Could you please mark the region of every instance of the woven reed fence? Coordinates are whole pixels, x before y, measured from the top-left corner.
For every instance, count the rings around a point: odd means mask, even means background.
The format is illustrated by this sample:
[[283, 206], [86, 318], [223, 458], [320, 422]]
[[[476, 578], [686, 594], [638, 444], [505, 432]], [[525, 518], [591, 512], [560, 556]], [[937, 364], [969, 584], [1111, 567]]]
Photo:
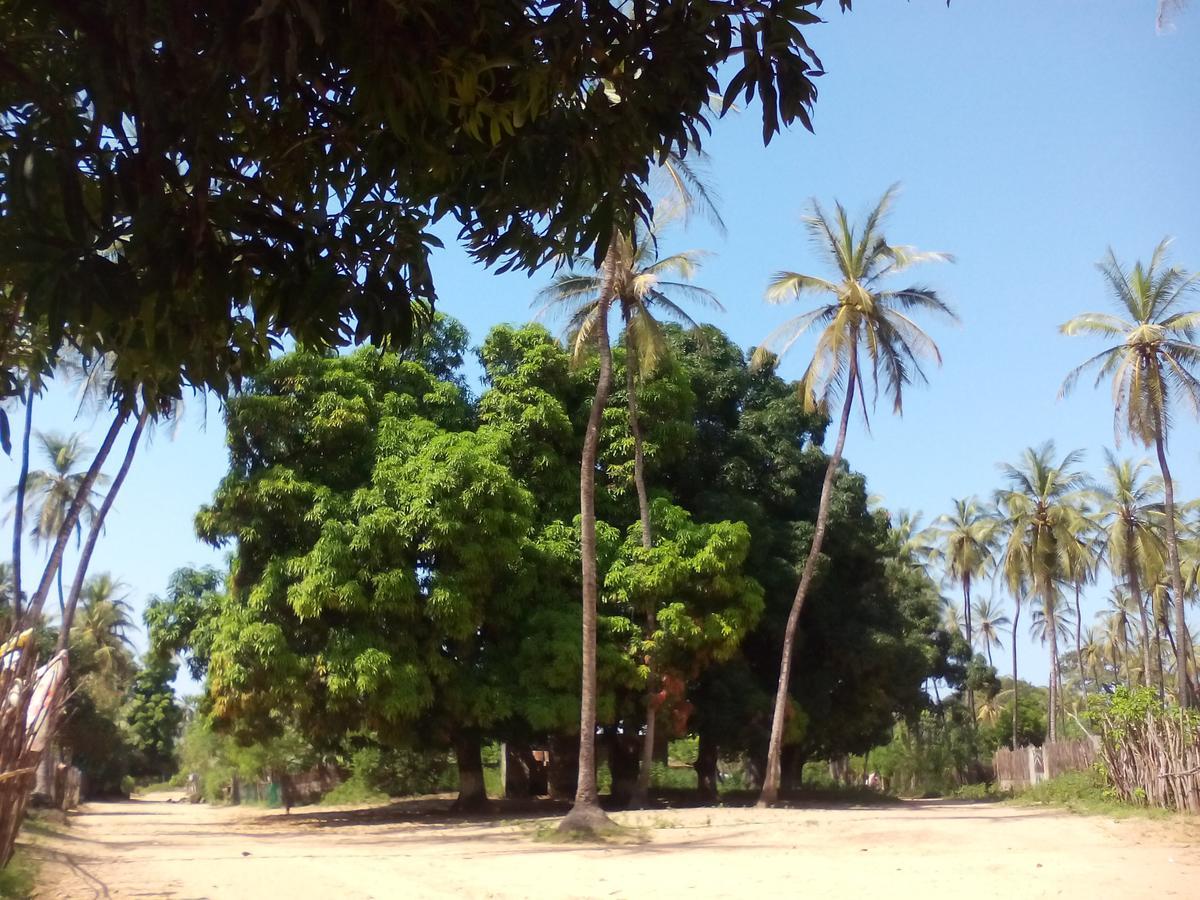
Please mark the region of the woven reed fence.
[[1017, 790], [1037, 784], [1046, 779], [1071, 772], [1082, 771], [1091, 766], [1097, 757], [1097, 746], [1091, 739], [1058, 742], [1039, 747], [1031, 746], [1010, 750], [1002, 747], [994, 753], [993, 762], [996, 781], [1003, 790]]

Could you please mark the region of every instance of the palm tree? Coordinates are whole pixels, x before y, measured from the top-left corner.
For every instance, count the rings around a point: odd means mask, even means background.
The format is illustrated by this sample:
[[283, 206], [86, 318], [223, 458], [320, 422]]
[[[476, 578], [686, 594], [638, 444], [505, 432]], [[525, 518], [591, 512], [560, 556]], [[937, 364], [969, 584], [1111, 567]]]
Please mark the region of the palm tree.
[[135, 627], [130, 615], [127, 586], [107, 573], [101, 573], [88, 580], [82, 596], [78, 620], [72, 628], [72, 644], [86, 654], [91, 665], [86, 666], [107, 683], [120, 682], [131, 672], [132, 658], [130, 652], [134, 647], [129, 631]]
[[892, 532], [896, 545], [896, 557], [907, 565], [926, 573], [930, 564], [937, 554], [934, 531], [930, 528], [922, 528], [920, 524], [924, 514], [919, 511], [913, 513], [907, 510], [901, 509], [892, 517]]
[[980, 638], [984, 646], [989, 666], [993, 666], [992, 657], [992, 648], [1002, 648], [1002, 642], [1000, 634], [1002, 628], [1010, 625], [1010, 621], [996, 601], [990, 598], [975, 599], [973, 614]]
[[1061, 719], [1063, 707], [1061, 666], [1058, 651], [1059, 642], [1070, 639], [1072, 614], [1069, 606], [1065, 603], [1060, 590], [1052, 590], [1036, 596], [1031, 615], [1030, 632], [1034, 639], [1049, 647], [1050, 657], [1049, 714], [1048, 740], [1052, 743], [1057, 739], [1058, 730], [1056, 722]]
[[1132, 642], [1130, 633], [1137, 630], [1131, 615], [1133, 606], [1140, 604], [1117, 586], [1109, 593], [1107, 610], [1101, 612], [1106, 644], [1113, 661], [1115, 676], [1119, 679], [1123, 668], [1127, 684], [1131, 684], [1133, 679], [1133, 669], [1129, 660], [1129, 649]]
[[1067, 582], [1072, 585], [1074, 592], [1074, 616], [1075, 627], [1074, 638], [1079, 686], [1085, 700], [1087, 693], [1087, 682], [1082, 653], [1082, 619], [1081, 596], [1084, 586], [1094, 581], [1099, 567], [1103, 549], [1101, 528], [1085, 498], [1081, 494], [1070, 510], [1072, 514], [1067, 526], [1071, 533], [1071, 538], [1064, 546], [1064, 575]]
[[[1008, 538], [1004, 553], [1005, 577], [1011, 587], [1028, 582], [1040, 606], [1042, 616], [1051, 624], [1062, 615], [1057, 615], [1058, 583], [1065, 575], [1070, 544], [1076, 539], [1073, 527], [1074, 505], [1087, 483], [1086, 475], [1076, 469], [1083, 452], [1075, 449], [1056, 462], [1053, 440], [1038, 448], [1027, 448], [1019, 465], [1004, 464], [1001, 469], [1012, 487], [997, 492], [997, 506], [1003, 510]], [[1051, 656], [1049, 741], [1057, 738], [1055, 709], [1056, 691], [1055, 679], [1058, 667], [1057, 628], [1047, 627], [1045, 633]]]
[[[946, 562], [947, 575], [961, 585], [967, 642], [974, 654], [974, 635], [971, 590], [974, 579], [983, 575], [993, 563], [997, 524], [993, 514], [982, 509], [975, 498], [953, 500], [954, 512], [941, 516], [935, 525], [941, 537], [941, 555]], [[968, 702], [974, 707], [973, 689], [968, 685]]]
[[[55, 540], [66, 524], [72, 506], [80, 495], [84, 496], [81, 515], [76, 518], [73, 527], [78, 545], [82, 535], [82, 519], [92, 520], [98, 511], [93, 498], [99, 498], [94, 486], [108, 480], [99, 474], [91, 485], [86, 485], [88, 473], [77, 469], [80, 460], [90, 453], [79, 435], [64, 436], [40, 431], [34, 434], [41, 450], [49, 465], [47, 469], [29, 472], [24, 483], [23, 497], [26, 514], [32, 515], [34, 522], [31, 533], [36, 546]], [[65, 608], [62, 578], [62, 562], [60, 558], [56, 572], [61, 615]], [[9, 494], [14, 500], [19, 492], [15, 487]]]
[[[1200, 410], [1200, 381], [1194, 371], [1200, 364], [1200, 346], [1194, 342], [1200, 323], [1200, 311], [1179, 309], [1183, 301], [1197, 284], [1197, 276], [1165, 263], [1169, 241], [1164, 239], [1155, 249], [1148, 267], [1137, 262], [1131, 272], [1124, 270], [1111, 249], [1099, 266], [1123, 316], [1089, 312], [1069, 320], [1061, 329], [1066, 335], [1088, 334], [1119, 341], [1073, 370], [1064, 381], [1061, 394], [1069, 391], [1083, 372], [1095, 368], [1097, 384], [1111, 374], [1115, 409], [1114, 422], [1118, 438], [1123, 429], [1146, 447], [1155, 446], [1164, 487], [1168, 575], [1175, 596], [1183, 596], [1173, 484], [1166, 453], [1171, 416], [1171, 402], [1179, 393], [1195, 412]], [[1184, 657], [1176, 660], [1176, 692], [1179, 703], [1186, 707], [1191, 701]], [[1175, 630], [1182, 635], [1186, 629], [1183, 604], [1175, 605]]]
[[1122, 460], [1106, 448], [1105, 482], [1094, 491], [1100, 502], [1108, 559], [1114, 568], [1121, 566], [1128, 595], [1136, 605], [1139, 618], [1143, 677], [1148, 685], [1152, 670], [1149, 638], [1150, 630], [1141, 583], [1142, 571], [1151, 566], [1161, 566], [1165, 555], [1165, 547], [1154, 519], [1161, 516], [1163, 483], [1161, 477], [1148, 474], [1149, 464], [1145, 461]]
[[942, 611], [942, 627], [948, 632], [952, 634], [962, 635], [964, 632], [962, 621], [961, 609], [955, 601], [942, 597], [943, 606]]
[[883, 223], [898, 189], [895, 185], [887, 190], [859, 229], [852, 226], [840, 202], [831, 218], [815, 200], [804, 224], [812, 240], [836, 274], [835, 281], [789, 271], [775, 274], [768, 289], [767, 298], [778, 303], [812, 293], [827, 296], [829, 301], [777, 328], [754, 354], [757, 362], [786, 353], [803, 335], [820, 326], [815, 352], [799, 384], [807, 409], [827, 411], [840, 390], [843, 399], [836, 444], [827, 464], [810, 548], [786, 624], [764, 781], [759, 805], [773, 803], [778, 797], [783, 730], [796, 630], [821, 551], [835, 476], [841, 463], [855, 393], [865, 400], [864, 381], [869, 377], [878, 390], [881, 375], [895, 413], [901, 414], [904, 388], [916, 378], [925, 381], [921, 360], [932, 358], [940, 364], [940, 354], [934, 342], [907, 314], [913, 310], [940, 313], [954, 320], [953, 311], [930, 289], [915, 286], [897, 290], [883, 289], [884, 280], [918, 262], [951, 259], [947, 254], [922, 252], [888, 243], [882, 231]]
[[[657, 251], [662, 228], [674, 217], [673, 210], [660, 208], [642, 234], [614, 236], [616, 248], [611, 290], [622, 320], [626, 351], [625, 362], [628, 423], [634, 446], [634, 480], [642, 529], [642, 546], [648, 550], [654, 546], [645, 468], [643, 441], [638, 409], [638, 385], [651, 375], [668, 349], [659, 320], [665, 318], [697, 332], [700, 327], [680, 304], [689, 299], [718, 310], [723, 309], [713, 293], [689, 283], [705, 254], [691, 249], [660, 258]], [[539, 314], [562, 311], [567, 312], [574, 360], [578, 363], [590, 350], [597, 317], [601, 314], [600, 294], [603, 270], [591, 272], [565, 272], [538, 296], [544, 303]], [[654, 748], [657, 689], [654, 658], [647, 652], [646, 728], [643, 737], [642, 759], [633, 800], [636, 805], [645, 805]], [[646, 611], [646, 640], [650, 642], [657, 628], [656, 611], [651, 604]]]
[[[63, 610], [57, 650], [65, 649], [71, 633], [73, 618], [84, 587], [84, 582], [92, 554], [114, 501], [131, 467], [133, 459], [151, 415], [151, 408], [147, 405], [142, 410], [137, 419], [124, 456], [117, 473], [98, 510], [93, 517], [79, 559], [67, 603]], [[176, 407], [175, 415], [177, 420], [179, 407]]]

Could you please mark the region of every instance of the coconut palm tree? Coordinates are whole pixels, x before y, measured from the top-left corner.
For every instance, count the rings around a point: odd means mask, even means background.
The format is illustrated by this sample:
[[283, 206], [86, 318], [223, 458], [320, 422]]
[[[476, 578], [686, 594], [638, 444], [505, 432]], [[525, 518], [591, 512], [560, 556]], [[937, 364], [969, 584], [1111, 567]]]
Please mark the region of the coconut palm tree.
[[1058, 648], [1060, 643], [1070, 640], [1073, 615], [1060, 590], [1055, 589], [1035, 596], [1031, 613], [1030, 632], [1032, 637], [1040, 643], [1049, 647], [1050, 665], [1048, 740], [1052, 743], [1056, 740], [1058, 733], [1057, 721], [1061, 721], [1064, 704], [1062, 694], [1062, 675]]
[[71, 643], [89, 660], [85, 668], [107, 683], [120, 683], [131, 673], [133, 643], [129, 632], [135, 627], [131, 617], [132, 610], [128, 601], [128, 587], [107, 573], [101, 573], [89, 579], [82, 596], [77, 622], [73, 625]]
[[1113, 662], [1115, 677], [1119, 680], [1123, 670], [1127, 684], [1132, 684], [1135, 666], [1131, 665], [1129, 649], [1132, 643], [1131, 632], [1137, 632], [1135, 622], [1133, 608], [1140, 605], [1125, 591], [1118, 587], [1114, 587], [1108, 596], [1107, 609], [1098, 614], [1102, 617], [1106, 645]]
[[834, 273], [833, 280], [791, 271], [777, 272], [767, 291], [768, 301], [785, 302], [812, 293], [826, 298], [817, 308], [790, 320], [773, 332], [755, 354], [757, 363], [787, 353], [803, 335], [819, 327], [815, 351], [798, 385], [808, 409], [827, 411], [840, 391], [842, 403], [835, 446], [829, 457], [821, 491], [812, 542], [787, 620], [760, 806], [774, 802], [778, 798], [782, 741], [796, 629], [815, 571], [825, 533], [834, 480], [841, 463], [850, 418], [856, 394], [864, 401], [862, 413], [866, 416], [864, 382], [870, 381], [878, 391], [881, 378], [895, 413], [902, 413], [904, 389], [915, 379], [925, 381], [922, 360], [941, 360], [936, 344], [908, 315], [914, 311], [935, 313], [954, 319], [954, 313], [934, 291], [917, 285], [893, 291], [885, 288], [885, 280], [919, 262], [950, 260], [946, 253], [926, 253], [887, 242], [882, 226], [899, 188], [889, 187], [860, 227], [853, 226], [840, 202], [830, 216], [815, 199], [804, 222], [807, 233]]
[[[80, 494], [85, 492], [87, 472], [78, 470], [79, 462], [90, 454], [80, 435], [63, 435], [38, 431], [35, 436], [38, 446], [48, 463], [48, 468], [29, 472], [25, 480], [22, 495], [25, 506], [24, 513], [32, 517], [34, 523], [31, 532], [36, 547], [55, 540], [66, 523], [72, 505]], [[96, 484], [103, 484], [108, 480], [100, 474], [94, 481], [83, 502], [81, 514], [73, 524], [78, 546], [81, 539], [83, 521], [89, 521], [99, 512], [95, 502], [101, 496], [95, 489]], [[62, 563], [60, 559], [56, 572], [60, 610], [60, 615], [65, 608], [62, 578]], [[15, 500], [19, 491], [15, 487], [10, 493], [10, 498]]]
[[[715, 310], [723, 310], [714, 293], [690, 283], [705, 254], [698, 250], [688, 250], [661, 257], [658, 253], [661, 230], [679, 214], [674, 207], [659, 207], [647, 228], [635, 230], [632, 236], [614, 236], [616, 262], [613, 267], [612, 301], [621, 316], [625, 348], [625, 363], [628, 422], [634, 448], [634, 481], [642, 530], [642, 546], [648, 550], [654, 545], [638, 399], [638, 386], [651, 375], [668, 349], [660, 321], [668, 319], [698, 333], [700, 326], [682, 306], [687, 300]], [[538, 295], [543, 304], [539, 314], [566, 313], [573, 357], [577, 363], [590, 352], [600, 310], [602, 271], [564, 273]], [[655, 704], [658, 693], [651, 654], [644, 659], [649, 671], [646, 699], [647, 711], [642, 758], [634, 799], [635, 805], [645, 805], [655, 737]], [[646, 613], [646, 640], [651, 641], [657, 628], [655, 608], [648, 606]]]
[[896, 557], [907, 565], [926, 573], [938, 552], [935, 545], [936, 533], [930, 528], [922, 528], [921, 523], [924, 514], [919, 511], [913, 513], [907, 510], [900, 509], [892, 517], [892, 532], [896, 545]]
[[[1082, 450], [1071, 451], [1057, 461], [1053, 440], [1037, 448], [1027, 448], [1019, 465], [1004, 464], [1001, 468], [1011, 486], [997, 492], [997, 506], [1003, 510], [1007, 540], [1003, 556], [1006, 579], [1011, 587], [1028, 582], [1043, 619], [1051, 626], [1062, 619], [1058, 602], [1058, 584], [1065, 576], [1070, 545], [1074, 540], [1075, 503], [1088, 482], [1085, 474], [1076, 468], [1082, 457]], [[1049, 738], [1052, 742], [1057, 736], [1055, 709], [1056, 692], [1055, 677], [1058, 667], [1057, 628], [1047, 626], [1045, 633], [1051, 656]]]
[[[1197, 284], [1197, 276], [1166, 262], [1169, 241], [1164, 239], [1155, 249], [1148, 267], [1139, 262], [1129, 272], [1121, 266], [1111, 248], [1099, 266], [1121, 314], [1085, 313], [1066, 322], [1061, 329], [1067, 335], [1087, 334], [1117, 342], [1073, 370], [1064, 381], [1061, 394], [1070, 390], [1084, 371], [1096, 370], [1096, 383], [1112, 376], [1116, 434], [1126, 431], [1143, 445], [1155, 447], [1164, 487], [1168, 576], [1175, 596], [1183, 595], [1173, 483], [1166, 455], [1173, 403], [1177, 395], [1196, 413], [1200, 411], [1200, 380], [1195, 373], [1200, 366], [1200, 346], [1195, 342], [1200, 323], [1200, 311], [1180, 308]], [[1185, 659], [1179, 657], [1176, 668], [1176, 696], [1181, 705], [1190, 706], [1191, 699]], [[1175, 606], [1175, 630], [1182, 635], [1186, 627], [1182, 603]]]
[[1142, 573], [1149, 567], [1162, 568], [1166, 553], [1165, 546], [1155, 520], [1161, 520], [1163, 483], [1161, 477], [1151, 474], [1148, 461], [1122, 460], [1106, 448], [1106, 463], [1104, 481], [1094, 490], [1100, 505], [1101, 519], [1105, 533], [1106, 553], [1112, 567], [1123, 574], [1127, 595], [1137, 606], [1143, 677], [1149, 679], [1154, 669], [1151, 665], [1150, 630], [1142, 587]]
[[[940, 556], [944, 560], [948, 577], [957, 582], [961, 587], [967, 640], [974, 654], [974, 631], [972, 619], [972, 583], [979, 577], [983, 576], [993, 563], [998, 526], [994, 515], [979, 504], [976, 498], [953, 500], [953, 512], [940, 517], [935, 526], [941, 540]], [[974, 706], [973, 690], [968, 686], [969, 702]]]
[[1002, 648], [1001, 630], [1011, 624], [1009, 619], [993, 597], [974, 599], [973, 617], [979, 637], [984, 646], [989, 666], [993, 666], [992, 655], [992, 648]]
[[1075, 625], [1074, 638], [1079, 686], [1084, 698], [1087, 694], [1087, 682], [1082, 652], [1082, 613], [1081, 598], [1083, 587], [1095, 580], [1103, 552], [1102, 529], [1089, 503], [1090, 498], [1080, 495], [1076, 500], [1071, 511], [1073, 515], [1067, 526], [1071, 532], [1071, 539], [1063, 547], [1065, 581], [1072, 586], [1074, 593], [1074, 608], [1072, 617]]

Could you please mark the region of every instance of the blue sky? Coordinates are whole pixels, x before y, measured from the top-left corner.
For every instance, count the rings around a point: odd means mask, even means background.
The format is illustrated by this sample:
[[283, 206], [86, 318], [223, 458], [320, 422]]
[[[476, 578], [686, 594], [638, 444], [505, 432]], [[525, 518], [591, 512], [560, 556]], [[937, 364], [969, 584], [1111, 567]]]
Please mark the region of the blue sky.
[[[869, 206], [891, 182], [904, 184], [887, 232], [892, 241], [955, 253], [958, 263], [917, 269], [914, 278], [937, 288], [957, 306], [961, 325], [929, 324], [946, 362], [929, 372], [930, 386], [909, 391], [902, 420], [880, 405], [868, 434], [858, 419], [849, 437], [847, 456], [889, 507], [923, 510], [929, 519], [948, 509], [950, 497], [989, 493], [1001, 483], [997, 462], [1017, 459], [1023, 448], [1053, 438], [1061, 450], [1082, 447], [1096, 470], [1113, 438], [1108, 392], [1085, 384], [1064, 402], [1056, 398], [1064, 373], [1101, 347], [1086, 339], [1060, 337], [1056, 326], [1078, 312], [1104, 308], [1109, 301], [1094, 265], [1110, 244], [1124, 261], [1147, 256], [1162, 236], [1174, 236], [1174, 261], [1200, 270], [1200, 102], [1200, 11], [1184, 11], [1170, 34], [1155, 34], [1153, 0], [1011, 0], [1002, 3], [914, 1], [862, 4], [845, 16], [827, 2], [828, 23], [808, 33], [829, 72], [821, 81], [813, 135], [797, 127], [762, 148], [757, 106], [721, 122], [707, 145], [728, 237], [701, 223], [668, 238], [669, 248], [697, 247], [714, 251], [696, 281], [716, 292], [729, 312], [711, 319], [746, 347], [759, 341], [795, 309], [768, 307], [761, 298], [770, 273], [782, 268], [824, 274], [799, 225], [807, 198], [840, 199], [854, 212]], [[213, 403], [206, 424], [197, 398], [175, 440], [161, 433], [137, 460], [93, 560], [93, 571], [110, 571], [128, 584], [137, 609], [182, 564], [220, 563], [222, 553], [198, 543], [191, 528], [194, 512], [210, 497], [226, 466], [223, 429]], [[433, 260], [443, 310], [462, 319], [477, 341], [497, 322], [528, 320], [531, 300], [550, 274], [494, 276], [452, 246]], [[1200, 426], [1182, 416], [1173, 438], [1173, 465], [1182, 497], [1200, 493]], [[80, 431], [70, 399], [59, 392], [38, 406], [38, 428]], [[1046, 679], [1045, 653], [1026, 638], [1021, 645], [1023, 677]], [[784, 365], [789, 378], [799, 375], [812, 342], [800, 342]], [[0, 484], [15, 484], [16, 464], [0, 456]], [[1085, 619], [1104, 602], [1098, 588], [1085, 598]]]

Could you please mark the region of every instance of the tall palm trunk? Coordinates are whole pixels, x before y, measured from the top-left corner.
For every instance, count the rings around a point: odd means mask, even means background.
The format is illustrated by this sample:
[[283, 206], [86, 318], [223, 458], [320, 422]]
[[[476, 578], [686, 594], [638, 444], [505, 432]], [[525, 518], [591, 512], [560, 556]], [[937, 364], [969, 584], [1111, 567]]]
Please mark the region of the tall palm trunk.
[[580, 485], [582, 604], [582, 661], [579, 768], [575, 801], [570, 811], [560, 824], [560, 831], [591, 832], [610, 824], [600, 807], [596, 779], [595, 744], [597, 687], [596, 676], [596, 645], [598, 589], [595, 500], [595, 480], [602, 416], [610, 394], [612, 381], [612, 358], [608, 330], [608, 316], [613, 296], [613, 288], [617, 261], [617, 238], [614, 234], [605, 259], [603, 279], [598, 300], [596, 335], [600, 366], [581, 457]]
[[[971, 574], [963, 574], [962, 585], [964, 601], [964, 615], [967, 641], [971, 661], [974, 657], [973, 632], [971, 613]], [[976, 729], [975, 710], [976, 709], [973, 688], [968, 678], [966, 688], [969, 707], [971, 714], [970, 718], [972, 730]]]
[[1150, 638], [1150, 629], [1140, 585], [1139, 571], [1133, 549], [1133, 543], [1132, 526], [1127, 526], [1127, 532], [1125, 561], [1128, 581], [1131, 594], [1136, 604], [1141, 628], [1139, 637], [1143, 662], [1143, 671], [1142, 680], [1144, 685], [1150, 686], [1153, 669], [1151, 663]]
[[[1175, 628], [1177, 633], [1184, 634], [1186, 623], [1183, 600], [1184, 595], [1177, 537], [1173, 482], [1166, 456], [1161, 420], [1155, 435], [1156, 451], [1164, 484], [1166, 527], [1166, 536], [1172, 593], [1177, 600], [1175, 607]], [[1176, 665], [1176, 688], [1177, 700], [1181, 707], [1189, 707], [1192, 703], [1185, 656], [1177, 654]]]
[[1160, 702], [1165, 702], [1166, 694], [1162, 633], [1165, 622], [1165, 610], [1161, 617], [1153, 593], [1150, 597], [1151, 609], [1151, 617], [1154, 627], [1153, 654], [1155, 665], [1155, 672]]
[[25, 407], [25, 417], [22, 436], [21, 459], [20, 472], [15, 494], [14, 527], [12, 555], [13, 597], [13, 622], [14, 626], [21, 621], [22, 587], [21, 561], [23, 538], [23, 517], [30, 460], [30, 444], [32, 429], [32, 412], [35, 393], [34, 379], [30, 375]]
[[123, 411], [115, 416], [96, 455], [83, 480], [56, 537], [49, 559], [38, 586], [26, 610], [25, 624], [34, 626], [41, 614], [55, 577], [62, 563], [64, 552], [71, 533], [76, 528], [82, 510], [117, 436], [127, 417], [127, 413]]
[[[1047, 631], [1050, 656], [1050, 666], [1048, 714], [1048, 742], [1053, 743], [1057, 740], [1058, 732], [1057, 726], [1059, 697], [1058, 686], [1059, 673], [1058, 664], [1057, 637], [1057, 620], [1047, 616], [1044, 622]], [[1047, 598], [1047, 611], [1051, 601]]]
[[759, 807], [777, 802], [781, 778], [781, 750], [796, 630], [814, 573], [823, 542], [834, 483], [843, 454], [858, 376], [856, 345], [852, 344], [849, 354], [850, 364], [836, 445], [828, 461], [822, 487], [812, 542], [786, 624], [778, 685], [774, 705], [766, 768], [763, 785], [758, 802]]
[[1085, 701], [1087, 697], [1087, 681], [1082, 654], [1082, 625], [1081, 602], [1081, 583], [1075, 582], [1075, 603], [1076, 623], [1075, 634], [1076, 658], [1080, 679], [1080, 689]]
[[130, 439], [120, 467], [89, 529], [88, 535], [80, 555], [70, 592], [63, 614], [57, 649], [62, 650], [67, 648], [71, 628], [92, 554], [109, 512], [130, 468], [141, 438], [150, 416], [148, 406], [140, 415]]
[[1016, 751], [1018, 744], [1019, 718], [1019, 706], [1018, 655], [1017, 643], [1018, 627], [1021, 610], [1021, 604], [1020, 599], [1016, 597], [1014, 618], [1012, 624], [1012, 662], [1013, 696], [1012, 739], [1012, 749]]
[[[637, 350], [631, 343], [627, 343], [626, 373], [629, 425], [634, 444], [634, 478], [642, 530], [642, 547], [648, 550], [653, 547], [653, 535], [645, 473], [644, 453], [638, 412], [637, 393]], [[646, 717], [638, 776], [633, 796], [633, 806], [643, 806], [647, 804], [656, 732], [658, 675], [653, 654], [647, 652], [643, 660], [647, 668], [646, 703]], [[652, 600], [647, 604], [645, 630], [647, 640], [651, 640], [657, 628], [655, 604]]]

